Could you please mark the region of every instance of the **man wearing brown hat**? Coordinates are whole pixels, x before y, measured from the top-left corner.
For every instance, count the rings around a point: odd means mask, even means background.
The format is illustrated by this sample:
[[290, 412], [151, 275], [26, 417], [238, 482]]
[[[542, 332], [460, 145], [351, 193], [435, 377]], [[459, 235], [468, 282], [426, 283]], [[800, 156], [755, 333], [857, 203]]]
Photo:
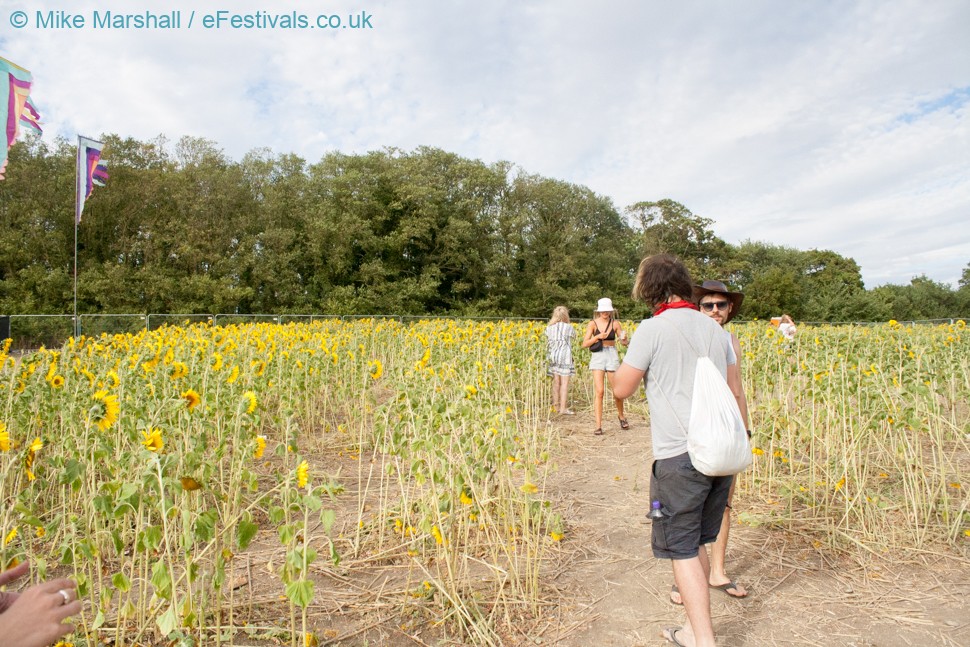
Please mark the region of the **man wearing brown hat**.
[[[730, 291], [722, 281], [708, 280], [693, 287], [693, 299], [698, 305], [701, 312], [714, 320], [722, 327], [735, 317], [744, 299], [743, 293]], [[747, 596], [747, 591], [728, 577], [725, 571], [726, 548], [729, 534], [731, 510], [735, 486], [732, 482], [717, 539], [712, 545], [710, 553], [710, 565], [709, 584], [711, 588], [717, 589], [732, 597], [742, 598]], [[730, 339], [737, 359], [736, 363], [727, 367], [728, 373], [736, 372], [736, 380], [728, 379], [729, 385], [741, 385], [740, 366], [742, 357], [738, 338], [725, 330]], [[739, 386], [733, 389], [746, 429], [749, 425], [747, 405], [745, 394]], [[682, 599], [675, 583], [671, 591], [671, 601], [676, 604], [683, 604]]]

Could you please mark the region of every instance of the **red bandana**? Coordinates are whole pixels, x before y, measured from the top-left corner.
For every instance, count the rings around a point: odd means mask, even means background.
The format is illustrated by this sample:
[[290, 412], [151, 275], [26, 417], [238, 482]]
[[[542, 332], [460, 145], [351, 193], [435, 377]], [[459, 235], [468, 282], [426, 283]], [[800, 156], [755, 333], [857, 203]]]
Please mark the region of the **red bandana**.
[[656, 307], [653, 313], [654, 317], [669, 309], [690, 308], [698, 311], [698, 307], [694, 304], [688, 301], [680, 300], [681, 301], [666, 302]]

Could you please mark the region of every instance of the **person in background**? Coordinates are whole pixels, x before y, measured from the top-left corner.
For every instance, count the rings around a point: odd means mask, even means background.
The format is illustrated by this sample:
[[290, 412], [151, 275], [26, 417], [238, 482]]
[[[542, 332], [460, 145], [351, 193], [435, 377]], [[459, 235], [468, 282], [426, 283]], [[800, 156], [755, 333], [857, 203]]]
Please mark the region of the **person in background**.
[[571, 376], [575, 374], [575, 369], [572, 354], [572, 342], [576, 335], [576, 331], [570, 323], [569, 313], [567, 307], [559, 305], [555, 308], [545, 332], [547, 339], [547, 375], [552, 376], [552, 406], [564, 415], [574, 415], [573, 411], [568, 408], [568, 385]]
[[[730, 292], [724, 282], [709, 280], [693, 287], [693, 298], [698, 304], [701, 312], [716, 321], [722, 328], [737, 315], [744, 297], [742, 292]], [[748, 596], [747, 591], [728, 577], [725, 570], [726, 551], [728, 540], [735, 483], [732, 481], [719, 532], [716, 541], [710, 546], [710, 565], [709, 584], [711, 588], [719, 590], [732, 597], [741, 598]], [[733, 391], [746, 429], [750, 427], [746, 397], [743, 391], [740, 371], [741, 361], [740, 343], [737, 337], [732, 333], [724, 331], [729, 338], [737, 360], [735, 364], [727, 366], [728, 375], [737, 374], [733, 380], [729, 379], [729, 384], [734, 384]], [[672, 602], [679, 605], [683, 603], [677, 584], [673, 584], [670, 596]]]
[[676, 645], [691, 647], [711, 647], [716, 644], [711, 614], [709, 581], [710, 566], [704, 545], [717, 540], [733, 476], [714, 477], [703, 474], [694, 468], [687, 451], [687, 432], [692, 404], [694, 375], [699, 352], [703, 351], [735, 390], [738, 373], [727, 369], [736, 363], [736, 357], [729, 338], [715, 321], [699, 313], [692, 300], [693, 284], [686, 268], [680, 260], [668, 253], [646, 257], [639, 265], [632, 295], [653, 307], [653, 317], [641, 322], [631, 340], [630, 347], [614, 379], [614, 395], [621, 399], [630, 397], [645, 383], [650, 415], [651, 441], [654, 459], [651, 470], [650, 500], [660, 503], [661, 518], [653, 519], [651, 544], [654, 556], [660, 559], [671, 559], [675, 580], [682, 597], [687, 617], [684, 625], [665, 628], [662, 636]]
[[[28, 587], [21, 593], [4, 591], [0, 593], [0, 647], [46, 647], [62, 636], [74, 631], [74, 626], [63, 621], [81, 611], [81, 603], [76, 598], [76, 583], [72, 580], [64, 578], [39, 583]], [[23, 563], [0, 573], [0, 589], [27, 574], [29, 568], [27, 563]]]
[[[602, 350], [592, 352], [589, 367], [593, 377], [594, 387], [594, 412], [596, 423], [595, 435], [603, 435], [602, 423], [605, 382], [608, 378], [612, 391], [614, 383], [614, 373], [619, 367], [619, 355], [615, 346], [616, 340], [625, 345], [629, 343], [620, 323], [616, 318], [616, 313], [610, 298], [600, 298], [592, 319], [588, 324], [582, 343], [582, 348], [590, 348], [598, 341], [602, 341]], [[630, 426], [624, 415], [623, 399], [614, 397], [621, 429], [628, 430]]]
[[794, 338], [796, 331], [795, 325], [791, 316], [787, 314], [783, 314], [778, 327], [779, 332], [788, 340], [792, 340]]

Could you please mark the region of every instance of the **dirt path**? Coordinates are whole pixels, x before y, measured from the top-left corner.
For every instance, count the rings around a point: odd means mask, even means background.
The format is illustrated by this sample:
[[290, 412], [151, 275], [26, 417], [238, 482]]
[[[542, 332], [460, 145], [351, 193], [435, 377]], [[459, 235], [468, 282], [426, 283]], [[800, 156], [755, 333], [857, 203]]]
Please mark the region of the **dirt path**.
[[[741, 601], [712, 590], [712, 610], [719, 645], [831, 645], [897, 647], [916, 645], [970, 646], [970, 560], [927, 554], [916, 561], [876, 560], [863, 566], [826, 555], [783, 532], [743, 526], [735, 521], [728, 553], [728, 573], [746, 586], [751, 596]], [[615, 419], [607, 419], [604, 437], [592, 436], [593, 419], [589, 412], [553, 420], [563, 434], [563, 454], [548, 491], [554, 492], [569, 524], [567, 539], [563, 544], [563, 561], [553, 584], [561, 592], [557, 626], [533, 642], [567, 647], [664, 645], [661, 628], [683, 623], [683, 609], [667, 601], [672, 578], [669, 562], [653, 559], [649, 546], [650, 525], [645, 516], [649, 493], [650, 444], [645, 416], [635, 408], [629, 416], [633, 429], [621, 432]], [[745, 505], [740, 496], [735, 508]]]

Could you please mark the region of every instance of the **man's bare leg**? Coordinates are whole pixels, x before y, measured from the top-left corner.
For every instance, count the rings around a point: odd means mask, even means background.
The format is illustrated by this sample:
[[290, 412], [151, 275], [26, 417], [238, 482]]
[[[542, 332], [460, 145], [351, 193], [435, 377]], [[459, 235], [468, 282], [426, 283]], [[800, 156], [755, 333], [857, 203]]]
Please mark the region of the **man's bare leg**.
[[711, 615], [708, 583], [710, 568], [705, 547], [701, 546], [697, 557], [680, 560], [672, 560], [673, 570], [676, 583], [681, 593], [687, 615], [687, 620], [682, 629], [676, 633], [676, 638], [688, 647], [715, 647], [715, 641]]

